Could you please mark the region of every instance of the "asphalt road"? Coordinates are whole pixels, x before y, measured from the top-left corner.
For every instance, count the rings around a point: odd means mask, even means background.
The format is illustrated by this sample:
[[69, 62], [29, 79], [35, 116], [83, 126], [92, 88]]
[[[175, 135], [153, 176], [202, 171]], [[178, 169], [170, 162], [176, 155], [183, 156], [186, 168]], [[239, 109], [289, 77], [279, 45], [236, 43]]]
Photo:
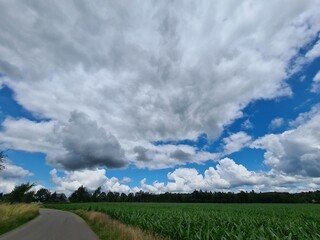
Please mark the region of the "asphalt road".
[[0, 240], [98, 240], [98, 238], [82, 218], [72, 213], [58, 210], [46, 209], [40, 209], [40, 214], [37, 218], [10, 232], [0, 236]]

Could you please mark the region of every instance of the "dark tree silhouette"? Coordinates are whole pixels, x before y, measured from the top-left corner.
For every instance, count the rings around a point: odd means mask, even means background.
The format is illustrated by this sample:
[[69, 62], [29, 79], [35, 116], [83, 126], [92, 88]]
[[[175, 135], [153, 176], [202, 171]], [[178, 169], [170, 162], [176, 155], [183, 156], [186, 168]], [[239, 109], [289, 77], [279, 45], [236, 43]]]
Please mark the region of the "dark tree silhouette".
[[101, 189], [101, 187], [99, 187], [93, 192], [92, 196], [92, 200], [93, 202], [97, 202], [100, 201]]
[[28, 203], [33, 201], [34, 193], [35, 192], [29, 190], [34, 186], [34, 185], [35, 184], [25, 183], [27, 184], [22, 184], [18, 186], [16, 186], [13, 190], [8, 196], [7, 198], [10, 203], [15, 203], [24, 202]]
[[77, 190], [73, 192], [69, 198], [70, 201], [73, 202], [90, 202], [91, 200], [91, 195], [84, 186], [80, 186]]
[[48, 202], [53, 203], [65, 203], [67, 201], [67, 197], [64, 195], [66, 194], [60, 193], [53, 192], [55, 193], [51, 194], [50, 198], [49, 198]]
[[34, 196], [35, 201], [42, 202], [48, 202], [50, 200], [51, 194], [49, 190], [44, 188], [42, 188], [38, 190]]
[[88, 192], [84, 186], [80, 186], [75, 192], [73, 192], [69, 198], [70, 202], [87, 202], [91, 201], [98, 202], [160, 202], [193, 203], [315, 203], [320, 204], [320, 191], [313, 191], [296, 193], [280, 192], [260, 192], [258, 193], [253, 190], [249, 192], [240, 191], [239, 193], [229, 192], [216, 192], [196, 190], [191, 193], [169, 193], [169, 192], [158, 194], [140, 191], [135, 193], [130, 193], [128, 194], [109, 191], [107, 194], [101, 191], [101, 187], [97, 188], [93, 193]]

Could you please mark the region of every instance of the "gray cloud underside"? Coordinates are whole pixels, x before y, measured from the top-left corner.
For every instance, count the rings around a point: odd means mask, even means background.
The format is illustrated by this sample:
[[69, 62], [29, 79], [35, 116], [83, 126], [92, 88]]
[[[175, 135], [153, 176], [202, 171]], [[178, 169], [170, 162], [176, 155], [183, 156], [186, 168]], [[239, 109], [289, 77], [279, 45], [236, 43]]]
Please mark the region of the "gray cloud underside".
[[186, 161], [190, 159], [192, 155], [183, 151], [179, 149], [175, 150], [174, 152], [170, 153], [170, 157], [183, 161]]
[[99, 128], [96, 122], [89, 119], [89, 117], [82, 113], [77, 112], [73, 112], [70, 119], [66, 125], [57, 125], [54, 132], [55, 139], [53, 140], [57, 145], [61, 144], [63, 151], [53, 154], [49, 154], [47, 158], [49, 163], [69, 170], [74, 170], [86, 168], [90, 168], [100, 166], [105, 166], [109, 168], [116, 168], [125, 167], [127, 163], [124, 152], [116, 138], [111, 134], [106, 132], [103, 128]]

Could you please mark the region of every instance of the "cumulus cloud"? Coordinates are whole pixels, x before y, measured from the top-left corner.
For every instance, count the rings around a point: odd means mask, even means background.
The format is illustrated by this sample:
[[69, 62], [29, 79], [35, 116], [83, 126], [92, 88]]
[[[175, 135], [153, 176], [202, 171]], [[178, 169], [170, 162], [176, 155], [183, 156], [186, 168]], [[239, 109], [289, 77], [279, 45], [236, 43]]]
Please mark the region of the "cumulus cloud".
[[245, 166], [238, 164], [233, 160], [229, 158], [224, 158], [218, 162], [215, 167], [210, 167], [201, 174], [196, 168], [178, 168], [167, 174], [168, 182], [155, 181], [149, 185], [144, 177], [138, 186], [131, 187], [125, 184], [131, 181], [128, 177], [121, 180], [114, 177], [110, 178], [106, 177], [106, 169], [81, 170], [75, 171], [63, 171], [62, 176], [58, 176], [58, 172], [55, 168], [50, 172], [52, 180], [56, 186], [54, 190], [70, 194], [82, 185], [87, 187], [89, 191], [93, 191], [100, 186], [104, 192], [110, 191], [124, 193], [137, 192], [141, 191], [153, 193], [176, 192], [192, 192], [195, 190], [218, 191], [239, 191], [245, 189], [253, 189], [256, 191], [288, 191], [293, 192], [298, 190], [302, 191], [308, 188], [316, 189], [320, 184], [320, 177], [311, 178], [306, 176], [302, 176], [298, 174], [289, 174], [273, 169], [267, 172], [261, 171], [249, 171]]
[[4, 130], [0, 134], [1, 140], [3, 147], [33, 152], [43, 152], [47, 153], [47, 161], [50, 165], [69, 170], [73, 170], [87, 168], [93, 168], [97, 166], [102, 166], [110, 168], [116, 168], [125, 167], [128, 161], [125, 157], [124, 151], [116, 138], [110, 133], [103, 128], [98, 126], [96, 122], [83, 113], [75, 111], [71, 113], [69, 121], [63, 123], [55, 121], [41, 122], [35, 122], [25, 119], [6, 119], [2, 125]]
[[262, 137], [254, 141], [251, 146], [254, 148], [258, 148], [266, 150], [264, 163], [276, 170], [284, 172], [288, 174], [297, 174], [312, 177], [320, 177], [320, 124], [319, 126], [320, 119], [319, 108], [314, 106], [314, 109], [308, 113], [302, 114], [296, 119], [295, 124], [300, 124], [295, 128], [286, 131], [280, 134], [270, 134]]
[[121, 182], [124, 183], [129, 183], [133, 181], [132, 179], [128, 177], [123, 177], [125, 178], [122, 178]]
[[43, 152], [47, 153], [50, 152], [54, 152], [60, 148], [53, 146], [48, 137], [53, 133], [54, 123], [53, 121], [47, 122], [34, 122], [30, 120], [26, 119], [18, 119], [6, 118], [2, 124], [3, 129], [0, 133], [0, 142], [4, 148], [11, 149], [9, 148], [22, 150], [30, 152]]
[[191, 192], [197, 189], [208, 190], [212, 191], [217, 190], [223, 190], [234, 187], [248, 185], [252, 185], [265, 182], [263, 173], [257, 173], [249, 171], [243, 166], [236, 164], [233, 160], [226, 158], [220, 161], [215, 168], [211, 167], [205, 170], [204, 174], [200, 174], [195, 168], [180, 168], [168, 173], [168, 183], [155, 181], [151, 184], [146, 183], [147, 179], [143, 178], [140, 182], [140, 186], [130, 187], [122, 183], [130, 182], [128, 178], [121, 180], [114, 177], [110, 178], [106, 177], [106, 169], [81, 170], [75, 171], [64, 171], [63, 176], [59, 177], [56, 169], [50, 170], [51, 178], [54, 184], [56, 185], [55, 190], [70, 194], [80, 186], [83, 185], [87, 187], [90, 192], [101, 186], [103, 191], [108, 191], [125, 192], [125, 193], [142, 191], [154, 193], [163, 193], [168, 191], [173, 192]]
[[98, 126], [96, 122], [92, 120], [85, 114], [78, 112], [72, 112], [70, 119], [65, 125], [57, 125], [54, 131], [54, 142], [56, 141], [57, 145], [61, 144], [63, 151], [48, 155], [48, 161], [51, 165], [55, 165], [68, 170], [74, 170], [99, 166], [104, 166], [110, 168], [118, 168], [126, 166], [127, 162], [123, 149], [115, 137], [111, 134], [105, 131], [105, 129]]
[[7, 161], [4, 169], [0, 171], [0, 192], [7, 193], [11, 192], [15, 186], [21, 183], [21, 182], [25, 180], [25, 178], [33, 175], [31, 172], [19, 166], [17, 166]]
[[134, 153], [137, 154], [136, 159], [136, 160], [145, 162], [150, 161], [151, 161], [151, 157], [149, 156], [147, 156], [148, 151], [149, 150], [141, 146], [137, 146], [133, 148]]
[[166, 192], [166, 190], [165, 183], [156, 181], [154, 181], [152, 185], [148, 184], [146, 184], [147, 179], [145, 178], [140, 181], [140, 188], [138, 187], [135, 188], [138, 189], [141, 191], [152, 193], [153, 193], [157, 194]]
[[[164, 147], [146, 147], [144, 143], [159, 140], [194, 139], [201, 133], [206, 133], [211, 140], [220, 135], [224, 127], [243, 115], [242, 110], [248, 103], [257, 99], [268, 99], [292, 94], [286, 83], [290, 61], [297, 54], [299, 49], [315, 38], [320, 27], [319, 0], [272, 1], [237, 1], [231, 2], [221, 1], [179, 2], [163, 1], [154, 3], [143, 1], [116, 2], [96, 1], [92, 2], [74, 1], [65, 1], [63, 5], [54, 1], [47, 3], [28, 1], [22, 2], [13, 0], [0, 3], [0, 72], [7, 76], [0, 80], [14, 91], [16, 101], [36, 116], [51, 120], [71, 135], [75, 129], [82, 137], [81, 123], [73, 119], [74, 127], [67, 123], [71, 113], [75, 111], [90, 116], [88, 121], [93, 127], [85, 125], [84, 129], [93, 132], [82, 139], [67, 135], [60, 131], [53, 131], [56, 138], [62, 137], [58, 145], [61, 150], [47, 149], [51, 142], [43, 140], [44, 148], [29, 142], [21, 143], [19, 137], [9, 139], [11, 130], [9, 124], [2, 133], [2, 141], [16, 149], [39, 150], [48, 153], [48, 163], [67, 169], [76, 169], [103, 165], [109, 167], [123, 167], [128, 162], [122, 157], [128, 154], [128, 159], [139, 167], [161, 168], [173, 166], [187, 160], [202, 162], [209, 159], [210, 153], [196, 151], [189, 157], [190, 151], [174, 149], [164, 153]], [[146, 148], [145, 156], [143, 150], [138, 146]], [[182, 158], [181, 151], [187, 153]], [[96, 141], [92, 133], [97, 134]]]
[[138, 160], [134, 163], [138, 168], [160, 169], [173, 167], [179, 165], [185, 165], [188, 163], [196, 163], [201, 164], [209, 160], [217, 161], [219, 154], [215, 153], [211, 153], [204, 150], [200, 150], [193, 146], [182, 144], [164, 144], [156, 145], [149, 143], [144, 142], [142, 146], [135, 146], [132, 151], [128, 151], [129, 158]]
[[320, 104], [315, 104], [317, 105], [312, 106], [311, 110], [307, 112], [300, 113], [297, 118], [289, 122], [289, 126], [293, 128], [296, 128], [300, 126], [301, 125], [303, 125], [319, 114], [320, 114]]
[[227, 137], [222, 140], [224, 145], [223, 147], [224, 149], [224, 154], [228, 155], [229, 154], [240, 151], [243, 148], [249, 145], [252, 139], [248, 134], [242, 131], [240, 131], [240, 132], [232, 134], [228, 137]]
[[131, 188], [126, 185], [120, 183], [119, 179], [115, 178], [116, 177], [108, 178], [106, 175], [106, 169], [97, 169], [87, 170], [89, 169], [74, 171], [64, 171], [62, 176], [58, 176], [58, 170], [54, 169], [50, 171], [50, 173], [52, 182], [56, 185], [54, 190], [65, 193], [69, 195], [70, 194], [81, 186], [85, 186], [89, 191], [93, 191], [99, 187], [101, 187], [103, 191], [108, 192], [108, 191], [119, 192], [123, 192], [128, 193]]
[[317, 93], [320, 92], [320, 72], [319, 70], [315, 76], [314, 75], [312, 87], [311, 89], [311, 92]]
[[284, 124], [284, 119], [282, 118], [274, 118], [271, 122], [269, 126], [270, 129], [274, 130], [279, 128], [283, 126]]
[[[302, 70], [304, 66], [311, 63], [312, 62], [320, 56], [320, 35], [318, 35], [315, 40], [317, 40], [317, 42], [315, 44], [313, 39], [313, 42], [312, 40], [309, 46], [308, 45], [305, 47], [309, 48], [311, 44], [311, 49], [308, 50], [304, 55], [298, 54], [297, 54], [295, 58], [291, 59], [293, 60], [291, 66], [289, 66], [288, 72], [289, 72], [291, 76], [296, 73]], [[305, 77], [306, 76], [302, 76], [300, 79], [300, 81], [304, 81]]]
[[253, 123], [249, 120], [251, 119], [248, 119], [244, 121], [241, 126], [243, 129], [252, 129], [253, 127]]
[[[310, 61], [314, 60], [314, 59], [319, 57], [320, 55], [320, 40], [318, 40], [316, 44], [306, 53], [306, 58]], [[320, 38], [320, 35], [319, 36]]]
[[159, 193], [168, 191], [173, 192], [191, 192], [195, 190], [220, 191], [227, 191], [241, 189], [246, 187], [253, 188], [258, 191], [280, 191], [285, 189], [291, 191], [303, 183], [305, 187], [308, 184], [317, 184], [317, 179], [309, 179], [299, 175], [293, 175], [291, 176], [275, 170], [270, 170], [269, 172], [257, 171], [259, 172], [250, 171], [242, 165], [229, 158], [225, 158], [220, 160], [216, 167], [210, 167], [205, 170], [203, 174], [199, 173], [199, 171], [193, 168], [178, 168], [172, 172], [168, 173], [168, 181], [167, 183], [155, 181], [151, 184], [147, 184], [145, 178], [141, 182], [141, 190], [149, 192]]

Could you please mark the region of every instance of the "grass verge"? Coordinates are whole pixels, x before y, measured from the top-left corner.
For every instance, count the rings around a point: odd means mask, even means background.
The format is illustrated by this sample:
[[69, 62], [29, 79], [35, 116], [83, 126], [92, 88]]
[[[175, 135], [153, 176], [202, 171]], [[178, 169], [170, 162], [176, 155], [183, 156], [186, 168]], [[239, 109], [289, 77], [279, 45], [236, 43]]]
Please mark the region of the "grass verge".
[[38, 216], [39, 212], [39, 206], [36, 204], [0, 204], [0, 235], [1, 235], [13, 229], [14, 229], [23, 224]]
[[76, 210], [72, 211], [80, 216], [90, 225], [93, 230], [101, 240], [159, 240], [163, 238], [155, 236], [140, 229], [135, 227], [129, 226], [118, 221], [113, 219], [107, 215], [103, 213], [99, 212], [89, 212], [82, 210]]

